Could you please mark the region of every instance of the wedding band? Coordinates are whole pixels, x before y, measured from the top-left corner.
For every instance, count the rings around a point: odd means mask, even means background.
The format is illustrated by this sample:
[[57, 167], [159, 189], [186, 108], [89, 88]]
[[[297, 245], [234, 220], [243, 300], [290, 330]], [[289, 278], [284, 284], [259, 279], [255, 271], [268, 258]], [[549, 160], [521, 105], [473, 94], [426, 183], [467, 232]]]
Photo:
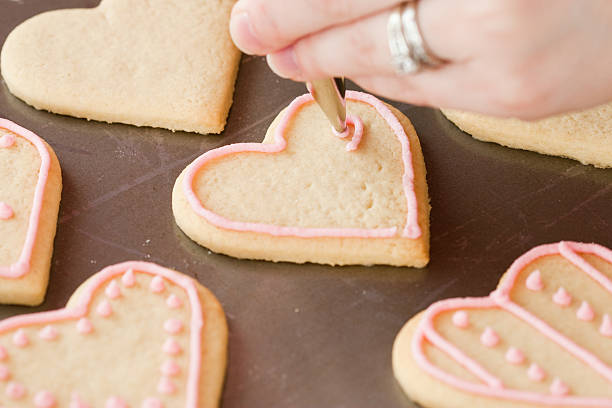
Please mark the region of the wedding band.
[[423, 39], [420, 28], [417, 21], [417, 10], [418, 0], [403, 3], [393, 10], [388, 21], [387, 27], [389, 46], [394, 65], [398, 74], [414, 74], [426, 68], [432, 69], [442, 65], [446, 62], [434, 55], [427, 47]]

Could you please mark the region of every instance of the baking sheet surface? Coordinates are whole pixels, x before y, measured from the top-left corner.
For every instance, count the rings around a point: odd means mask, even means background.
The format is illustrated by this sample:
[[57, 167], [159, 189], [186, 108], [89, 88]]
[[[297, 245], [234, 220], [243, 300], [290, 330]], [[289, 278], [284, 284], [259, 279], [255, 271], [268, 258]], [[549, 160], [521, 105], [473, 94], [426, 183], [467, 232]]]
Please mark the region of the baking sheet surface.
[[[176, 177], [185, 166], [203, 152], [229, 143], [261, 141], [270, 122], [293, 98], [305, 92], [304, 86], [274, 77], [262, 58], [243, 56], [235, 96], [226, 131], [221, 135], [201, 135], [94, 122], [36, 111], [11, 95], [3, 82], [0, 86], [0, 115], [38, 133], [55, 149], [63, 170], [64, 187], [47, 300], [38, 308], [0, 306], [0, 317], [62, 307], [79, 284], [102, 267], [125, 260], [147, 260], [171, 267], [195, 277], [215, 293], [226, 310], [230, 331], [228, 373], [222, 401], [223, 408], [413, 407], [393, 378], [390, 359], [393, 338], [408, 319], [434, 301], [453, 296], [480, 296], [488, 294], [514, 259], [533, 246], [563, 239], [596, 242], [612, 248], [612, 170], [601, 170], [566, 159], [550, 157], [479, 142], [461, 132], [434, 110], [393, 103], [414, 122], [425, 153], [431, 202], [431, 264], [425, 269], [382, 267], [334, 267], [237, 260], [210, 252], [191, 242], [174, 224], [170, 204], [171, 190]], [[16, 24], [49, 8], [94, 7], [98, 0], [0, 0], [0, 44]]]

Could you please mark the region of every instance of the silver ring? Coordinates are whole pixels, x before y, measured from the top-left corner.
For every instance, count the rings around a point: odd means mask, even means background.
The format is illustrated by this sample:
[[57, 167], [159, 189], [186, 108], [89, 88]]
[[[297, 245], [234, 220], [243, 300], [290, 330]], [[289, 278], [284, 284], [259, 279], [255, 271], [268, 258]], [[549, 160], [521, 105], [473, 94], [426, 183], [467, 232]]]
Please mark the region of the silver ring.
[[446, 62], [436, 56], [429, 50], [424, 41], [417, 20], [417, 8], [418, 0], [403, 3], [393, 10], [389, 18], [387, 26], [387, 31], [390, 51], [394, 65], [398, 74], [414, 74], [419, 72], [426, 68], [431, 69], [436, 68], [442, 65]]

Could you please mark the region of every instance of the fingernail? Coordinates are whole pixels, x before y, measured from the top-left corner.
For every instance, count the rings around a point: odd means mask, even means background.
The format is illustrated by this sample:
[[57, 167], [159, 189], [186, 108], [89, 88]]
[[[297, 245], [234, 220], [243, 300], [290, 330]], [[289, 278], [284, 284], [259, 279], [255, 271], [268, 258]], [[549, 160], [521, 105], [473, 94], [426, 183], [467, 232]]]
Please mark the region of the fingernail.
[[290, 46], [276, 53], [267, 55], [267, 61], [269, 66], [276, 74], [284, 78], [296, 80], [301, 80], [302, 72], [297, 62], [294, 47]]
[[254, 54], [262, 51], [264, 47], [256, 37], [253, 30], [248, 13], [246, 12], [239, 12], [231, 17], [230, 26], [230, 31], [233, 41], [240, 49], [249, 54]]

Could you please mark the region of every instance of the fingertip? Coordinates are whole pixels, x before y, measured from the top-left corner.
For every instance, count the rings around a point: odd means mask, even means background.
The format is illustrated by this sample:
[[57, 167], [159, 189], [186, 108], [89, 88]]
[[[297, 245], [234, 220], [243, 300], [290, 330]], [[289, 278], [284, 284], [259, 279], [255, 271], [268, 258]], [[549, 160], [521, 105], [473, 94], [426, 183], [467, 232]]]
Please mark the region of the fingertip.
[[263, 50], [263, 46], [254, 33], [248, 12], [240, 10], [236, 11], [237, 3], [234, 7], [230, 21], [230, 34], [233, 41], [239, 49], [248, 54], [257, 54], [261, 55], [265, 53]]
[[267, 55], [267, 62], [273, 72], [284, 78], [296, 80], [302, 80], [302, 71], [297, 61], [295, 51], [293, 45], [277, 52]]

